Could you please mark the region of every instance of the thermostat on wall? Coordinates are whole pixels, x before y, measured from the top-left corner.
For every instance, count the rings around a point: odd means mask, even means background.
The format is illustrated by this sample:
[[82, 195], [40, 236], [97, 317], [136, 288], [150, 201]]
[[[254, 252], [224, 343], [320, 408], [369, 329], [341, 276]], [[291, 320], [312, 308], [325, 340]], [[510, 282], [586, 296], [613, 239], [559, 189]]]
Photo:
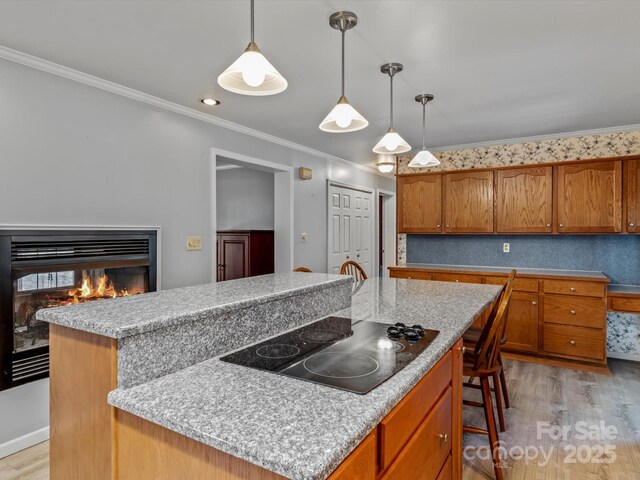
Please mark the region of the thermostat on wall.
[[312, 170], [308, 168], [302, 167], [299, 168], [299, 173], [300, 179], [305, 180], [311, 180], [312, 178]]

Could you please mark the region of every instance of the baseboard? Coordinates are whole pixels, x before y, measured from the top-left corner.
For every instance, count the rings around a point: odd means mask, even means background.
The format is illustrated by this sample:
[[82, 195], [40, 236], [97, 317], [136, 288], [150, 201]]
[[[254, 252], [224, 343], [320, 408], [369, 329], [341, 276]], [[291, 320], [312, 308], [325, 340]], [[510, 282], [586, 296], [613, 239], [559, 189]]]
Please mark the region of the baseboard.
[[47, 440], [49, 439], [49, 426], [45, 427], [17, 438], [4, 443], [0, 445], [0, 459]]
[[607, 354], [608, 358], [624, 360], [639, 362], [640, 362], [640, 355], [636, 354], [627, 354], [620, 352], [607, 352]]

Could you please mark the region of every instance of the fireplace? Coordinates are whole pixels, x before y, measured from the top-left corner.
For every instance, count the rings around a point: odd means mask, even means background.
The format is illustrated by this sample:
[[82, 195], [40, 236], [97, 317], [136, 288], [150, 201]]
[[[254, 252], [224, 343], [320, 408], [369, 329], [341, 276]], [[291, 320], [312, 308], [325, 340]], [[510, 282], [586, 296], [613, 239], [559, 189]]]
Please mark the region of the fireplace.
[[49, 368], [48, 324], [35, 319], [35, 313], [40, 309], [139, 294], [156, 290], [157, 275], [156, 256], [157, 239], [155, 231], [0, 231], [0, 391], [48, 376]]

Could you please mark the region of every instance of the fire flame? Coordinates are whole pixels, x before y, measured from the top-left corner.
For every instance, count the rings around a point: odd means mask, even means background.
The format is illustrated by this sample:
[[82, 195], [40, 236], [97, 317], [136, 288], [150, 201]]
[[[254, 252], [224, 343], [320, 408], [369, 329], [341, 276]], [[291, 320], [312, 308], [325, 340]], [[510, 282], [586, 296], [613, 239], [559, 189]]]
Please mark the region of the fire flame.
[[93, 283], [90, 277], [86, 276], [83, 279], [81, 286], [77, 289], [69, 290], [68, 295], [73, 303], [78, 303], [89, 300], [108, 298], [114, 298], [124, 296], [130, 296], [131, 294], [127, 289], [119, 290], [118, 292], [105, 274], [97, 279], [97, 285], [94, 289]]

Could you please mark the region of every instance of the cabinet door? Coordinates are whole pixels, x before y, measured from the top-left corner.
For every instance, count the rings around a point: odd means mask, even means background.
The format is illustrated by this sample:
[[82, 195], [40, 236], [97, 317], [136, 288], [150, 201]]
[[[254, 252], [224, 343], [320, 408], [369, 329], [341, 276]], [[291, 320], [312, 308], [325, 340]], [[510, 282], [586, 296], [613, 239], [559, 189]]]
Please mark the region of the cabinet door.
[[220, 244], [222, 265], [222, 273], [221, 277], [223, 281], [246, 277], [249, 276], [249, 235], [221, 235], [219, 240]]
[[625, 175], [626, 179], [625, 184], [627, 208], [626, 231], [630, 233], [640, 233], [640, 227], [638, 226], [640, 219], [640, 160], [631, 160], [626, 162], [626, 168]]
[[496, 214], [497, 232], [504, 233], [552, 233], [552, 167], [539, 167], [537, 168], [525, 168], [509, 170], [497, 170], [496, 175]]
[[450, 233], [490, 233], [494, 231], [493, 203], [493, 171], [484, 171], [482, 172], [471, 172], [448, 174], [444, 175], [445, 232]]
[[438, 233], [442, 231], [442, 175], [436, 174], [404, 177], [398, 177], [397, 185], [398, 205], [398, 223], [399, 233]]
[[504, 346], [505, 349], [529, 352], [538, 352], [538, 295], [529, 293], [513, 292], [511, 297], [507, 319], [506, 333], [507, 341]]
[[610, 161], [557, 166], [557, 217], [559, 233], [613, 233], [622, 231], [622, 166], [621, 161]]

